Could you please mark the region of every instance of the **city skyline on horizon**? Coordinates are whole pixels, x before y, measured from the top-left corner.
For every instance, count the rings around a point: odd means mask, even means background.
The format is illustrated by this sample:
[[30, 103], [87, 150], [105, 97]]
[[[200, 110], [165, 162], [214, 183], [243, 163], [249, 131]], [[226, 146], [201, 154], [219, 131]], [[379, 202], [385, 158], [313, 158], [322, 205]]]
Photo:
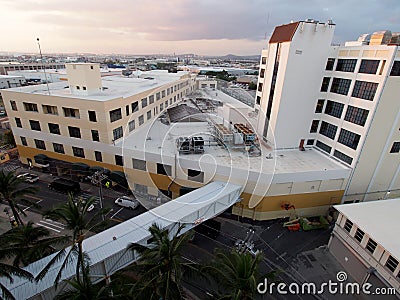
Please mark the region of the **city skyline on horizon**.
[[228, 54], [241, 55], [257, 55], [267, 47], [269, 38], [275, 26], [309, 18], [314, 18], [322, 22], [332, 19], [336, 26], [334, 42], [339, 43], [349, 40], [356, 40], [360, 34], [383, 30], [400, 31], [400, 6], [396, 0], [370, 1], [355, 0], [350, 3], [343, 1], [333, 4], [326, 0], [316, 1], [300, 0], [294, 4], [289, 1], [267, 0], [253, 0], [247, 3], [237, 0], [214, 3], [210, 0], [199, 2], [187, 0], [154, 1], [150, 4], [137, 1], [132, 2], [123, 0], [118, 3], [87, 1], [82, 3], [75, 0], [71, 0], [67, 8], [60, 1], [32, 0], [14, 1], [3, 0], [0, 15], [0, 25], [4, 32], [0, 51], [14, 53], [38, 53], [36, 37], [40, 39], [43, 54], [64, 53], [123, 54], [133, 55], [194, 54], [201, 56], [223, 56]]

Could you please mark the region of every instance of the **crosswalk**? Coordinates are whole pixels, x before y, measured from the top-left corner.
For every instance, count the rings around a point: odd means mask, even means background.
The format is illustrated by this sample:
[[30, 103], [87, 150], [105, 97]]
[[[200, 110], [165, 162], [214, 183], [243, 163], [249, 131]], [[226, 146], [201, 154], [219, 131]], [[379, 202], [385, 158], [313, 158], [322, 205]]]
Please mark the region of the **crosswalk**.
[[43, 219], [36, 223], [37, 226], [40, 226], [48, 229], [55, 232], [59, 233], [63, 230], [65, 229], [65, 225], [59, 222], [48, 219]]
[[95, 200], [93, 203], [95, 207], [100, 207], [100, 198], [99, 196], [95, 196], [84, 192], [83, 193], [79, 194], [81, 195], [75, 196], [76, 201], [77, 200], [80, 198], [85, 201], [89, 198], [94, 196]]

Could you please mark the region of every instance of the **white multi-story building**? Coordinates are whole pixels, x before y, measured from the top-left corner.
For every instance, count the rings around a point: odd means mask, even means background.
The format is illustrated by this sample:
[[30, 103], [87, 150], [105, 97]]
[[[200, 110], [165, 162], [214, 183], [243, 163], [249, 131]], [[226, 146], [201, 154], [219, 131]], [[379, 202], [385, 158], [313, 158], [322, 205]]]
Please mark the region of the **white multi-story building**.
[[400, 145], [400, 103], [397, 98], [400, 90], [400, 56], [398, 46], [398, 34], [392, 34], [388, 31], [365, 35], [355, 42], [348, 42], [343, 46], [331, 45], [335, 25], [330, 21], [323, 23], [311, 20], [287, 24], [276, 27], [272, 35], [267, 49], [262, 54], [256, 99], [256, 108], [260, 115], [257, 128], [258, 133], [267, 141], [275, 141], [276, 149], [315, 147], [353, 169], [345, 191], [344, 201], [349, 202], [387, 198], [400, 195], [400, 161], [399, 157]]
[[[373, 287], [382, 286], [381, 281], [387, 286], [395, 288], [398, 296], [400, 292], [400, 249], [398, 212], [400, 208], [400, 199], [391, 199], [387, 200], [341, 205], [335, 206], [339, 213], [328, 247], [330, 251], [354, 280], [360, 283], [370, 283]], [[369, 291], [374, 292], [372, 288]]]

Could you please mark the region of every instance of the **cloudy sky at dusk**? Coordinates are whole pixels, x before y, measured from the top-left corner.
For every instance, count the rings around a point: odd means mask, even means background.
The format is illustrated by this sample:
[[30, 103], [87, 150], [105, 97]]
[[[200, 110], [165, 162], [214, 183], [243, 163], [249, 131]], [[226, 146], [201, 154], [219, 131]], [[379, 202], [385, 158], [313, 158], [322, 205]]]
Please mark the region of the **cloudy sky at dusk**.
[[332, 19], [337, 24], [334, 42], [342, 42], [346, 40], [354, 40], [362, 33], [388, 29], [394, 32], [400, 31], [400, 0], [220, 0], [112, 0], [0, 0], [0, 28], [1, 36], [0, 51], [37, 52], [36, 37], [40, 37], [43, 53], [66, 52], [118, 53], [140, 54], [191, 53], [207, 55], [224, 55], [230, 53], [241, 55], [259, 54], [266, 45], [266, 40], [270, 35], [274, 27], [291, 21], [311, 18], [321, 21]]

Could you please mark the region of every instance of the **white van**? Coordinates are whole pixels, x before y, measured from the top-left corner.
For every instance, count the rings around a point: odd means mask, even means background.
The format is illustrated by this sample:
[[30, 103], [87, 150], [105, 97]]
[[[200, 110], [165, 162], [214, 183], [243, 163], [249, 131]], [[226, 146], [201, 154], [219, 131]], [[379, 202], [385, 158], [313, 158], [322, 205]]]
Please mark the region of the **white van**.
[[138, 207], [139, 206], [139, 202], [133, 197], [125, 196], [121, 196], [123, 197], [120, 197], [115, 200], [115, 204], [120, 205], [118, 206], [126, 207], [132, 209], [134, 209]]

